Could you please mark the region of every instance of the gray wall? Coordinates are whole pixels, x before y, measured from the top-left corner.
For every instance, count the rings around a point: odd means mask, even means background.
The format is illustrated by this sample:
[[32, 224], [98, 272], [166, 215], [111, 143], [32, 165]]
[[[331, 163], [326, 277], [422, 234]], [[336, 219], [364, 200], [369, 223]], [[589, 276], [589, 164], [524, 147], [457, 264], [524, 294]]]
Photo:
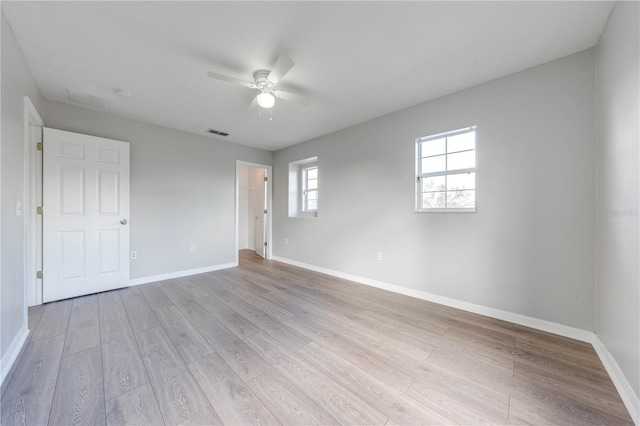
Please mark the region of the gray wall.
[[638, 211], [640, 207], [639, 191], [640, 87], [640, 35], [639, 31], [640, 7], [639, 2], [617, 2], [612, 12], [597, 48], [598, 149], [598, 258], [596, 330], [599, 336], [627, 378], [636, 395], [640, 395], [640, 308], [639, 239], [640, 233]]
[[[355, 126], [348, 129], [276, 152], [274, 159], [274, 255], [325, 268], [587, 330], [594, 330], [595, 236], [595, 135], [594, 50], [589, 50]], [[415, 138], [478, 124], [478, 212], [474, 214], [414, 213]], [[317, 155], [319, 167], [319, 213], [316, 219], [287, 218], [287, 163]], [[377, 252], [383, 252], [383, 261], [375, 261]]]
[[41, 97], [3, 11], [1, 21], [1, 50], [2, 54], [1, 69], [1, 179], [1, 229], [0, 233], [1, 247], [0, 320], [0, 358], [4, 358], [9, 347], [25, 324], [24, 263], [25, 237], [25, 216], [16, 216], [16, 202], [24, 202], [24, 96], [28, 96], [36, 108], [41, 113]]
[[[138, 251], [138, 259], [131, 261], [131, 279], [140, 278], [235, 262], [235, 195], [236, 159], [271, 165], [273, 153], [183, 132], [55, 102], [45, 101], [43, 118], [47, 127], [131, 142], [131, 250]], [[196, 244], [196, 253], [189, 252], [190, 244]]]

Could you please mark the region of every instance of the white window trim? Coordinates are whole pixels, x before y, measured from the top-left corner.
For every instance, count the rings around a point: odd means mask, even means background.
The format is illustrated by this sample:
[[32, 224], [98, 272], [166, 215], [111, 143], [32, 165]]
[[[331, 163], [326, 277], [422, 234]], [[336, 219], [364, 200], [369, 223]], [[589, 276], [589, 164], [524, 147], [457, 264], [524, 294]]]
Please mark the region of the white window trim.
[[[477, 171], [477, 155], [478, 143], [477, 126], [474, 125], [460, 129], [419, 138], [416, 139], [415, 146], [415, 192], [414, 192], [415, 213], [476, 213], [478, 204]], [[449, 171], [444, 171], [428, 173], [421, 173], [421, 143], [433, 140], [440, 139], [445, 136], [450, 137], [470, 132], [471, 131], [476, 131], [474, 150], [476, 167]], [[476, 173], [475, 200], [473, 208], [422, 208], [422, 202], [421, 179], [436, 176], [444, 176], [465, 173]], [[470, 150], [464, 150], [458, 152], [472, 151]]]

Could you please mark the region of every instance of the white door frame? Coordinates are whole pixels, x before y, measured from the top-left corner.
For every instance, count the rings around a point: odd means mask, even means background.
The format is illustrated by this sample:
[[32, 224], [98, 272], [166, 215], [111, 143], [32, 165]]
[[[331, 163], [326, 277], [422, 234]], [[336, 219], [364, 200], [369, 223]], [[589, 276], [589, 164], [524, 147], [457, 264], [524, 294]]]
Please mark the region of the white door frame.
[[266, 237], [267, 247], [265, 259], [272, 259], [272, 191], [273, 179], [272, 166], [268, 165], [244, 161], [240, 160], [236, 160], [235, 199], [235, 261], [237, 265], [239, 262], [239, 175], [239, 166], [246, 166], [256, 168], [265, 169], [267, 177], [267, 228]]
[[[39, 218], [36, 212], [38, 188], [42, 188], [42, 170], [38, 172], [37, 159], [39, 152], [36, 147], [36, 142], [42, 142], [42, 131], [44, 123], [28, 96], [24, 96], [24, 103], [24, 213], [24, 220], [25, 242], [23, 258], [24, 262], [24, 285], [26, 306], [32, 306], [42, 303], [42, 280], [35, 278], [39, 267], [37, 263], [37, 250], [42, 250], [42, 234], [38, 235], [38, 227], [36, 222]], [[33, 134], [32, 127], [39, 127], [38, 134]], [[28, 315], [25, 308], [25, 321]]]

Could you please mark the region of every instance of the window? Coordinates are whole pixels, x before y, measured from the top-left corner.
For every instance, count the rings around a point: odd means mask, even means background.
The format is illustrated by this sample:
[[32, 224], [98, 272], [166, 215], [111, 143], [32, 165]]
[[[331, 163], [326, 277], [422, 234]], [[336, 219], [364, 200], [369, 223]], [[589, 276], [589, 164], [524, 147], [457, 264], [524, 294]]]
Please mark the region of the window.
[[288, 217], [309, 218], [313, 218], [318, 216], [318, 156], [305, 159], [296, 161], [289, 163], [289, 189], [288, 212]]
[[416, 211], [423, 212], [476, 212], [476, 126], [417, 139], [416, 144]]
[[301, 184], [302, 192], [301, 190], [302, 198], [302, 212], [308, 213], [317, 212], [318, 208], [318, 169], [317, 165], [312, 165], [308, 166], [301, 166], [301, 177], [302, 181]]

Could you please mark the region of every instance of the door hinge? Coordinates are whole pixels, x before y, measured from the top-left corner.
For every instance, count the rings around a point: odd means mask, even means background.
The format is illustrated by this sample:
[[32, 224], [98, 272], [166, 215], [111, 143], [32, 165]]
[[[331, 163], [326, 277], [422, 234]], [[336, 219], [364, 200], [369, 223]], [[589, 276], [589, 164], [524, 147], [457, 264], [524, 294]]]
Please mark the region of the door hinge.
[[37, 214], [42, 215], [43, 213], [43, 207], [39, 206], [36, 210], [37, 210]]
[[266, 182], [268, 181], [268, 177], [265, 176], [264, 179], [265, 183]]
[[267, 210], [266, 209], [262, 212], [265, 214], [267, 214]]
[[267, 242], [264, 242], [264, 246], [266, 247], [267, 246]]
[[43, 142], [38, 142], [36, 146], [37, 150], [39, 151], [43, 151]]
[[41, 271], [37, 271], [37, 279], [42, 279], [43, 277], [43, 272]]

